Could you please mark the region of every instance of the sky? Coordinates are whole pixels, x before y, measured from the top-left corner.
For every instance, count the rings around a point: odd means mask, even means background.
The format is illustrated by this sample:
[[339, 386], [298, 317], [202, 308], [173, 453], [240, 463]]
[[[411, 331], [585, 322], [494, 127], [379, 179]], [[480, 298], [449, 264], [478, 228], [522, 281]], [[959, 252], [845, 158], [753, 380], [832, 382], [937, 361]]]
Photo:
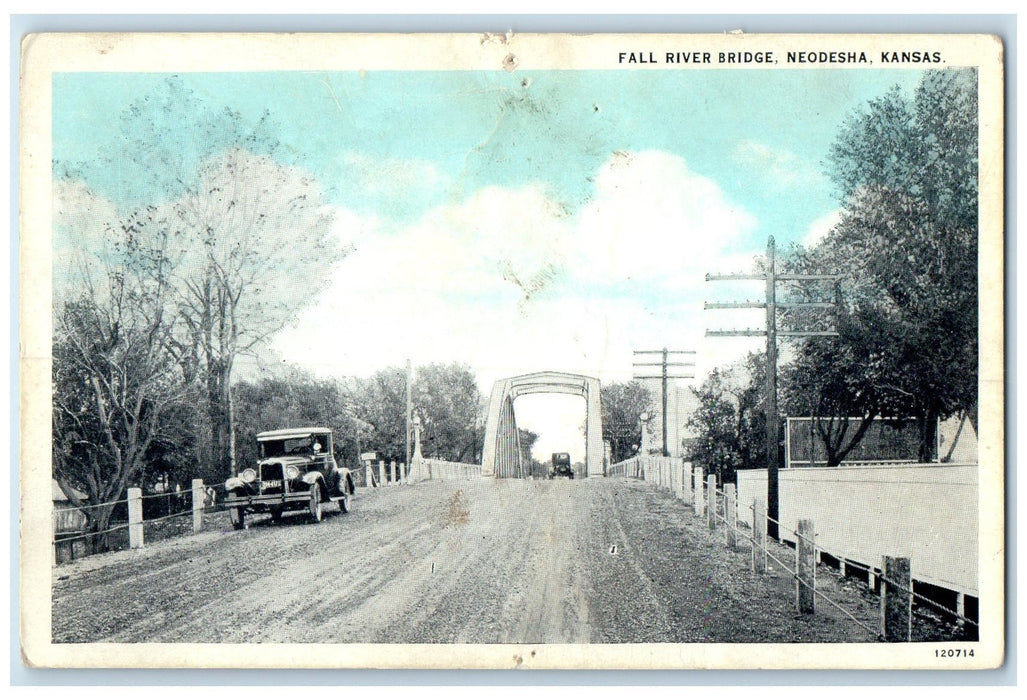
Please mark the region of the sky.
[[[157, 138], [190, 171], [231, 136], [190, 130], [198, 112], [231, 109], [249, 126], [267, 115], [268, 130], [279, 143], [275, 157], [310, 174], [322, 186], [334, 220], [332, 231], [352, 252], [330, 271], [326, 288], [272, 343], [274, 361], [297, 364], [320, 376], [366, 375], [390, 365], [459, 362], [470, 366], [485, 394], [497, 379], [540, 370], [570, 371], [616, 382], [631, 379], [633, 350], [695, 350], [699, 381], [709, 370], [762, 347], [762, 339], [705, 338], [705, 329], [762, 327], [762, 311], [703, 311], [703, 301], [759, 299], [762, 284], [706, 283], [705, 273], [750, 270], [772, 235], [780, 248], [825, 234], [838, 216], [839, 198], [824, 171], [829, 148], [847, 117], [895, 84], [911, 93], [920, 78], [918, 70], [378, 72], [295, 72], [208, 74], [67, 73], [55, 75], [53, 87], [53, 155], [106, 209], [121, 215], [142, 204], [173, 200], [181, 193], [139, 164], [128, 151]], [[540, 433], [536, 456], [563, 450], [583, 459], [584, 400], [533, 396], [517, 400], [517, 424]], [[181, 90], [147, 127], [133, 132], [122, 117], [140, 98], [158, 106], [169, 79]], [[327, 342], [310, 343], [314, 331]]]

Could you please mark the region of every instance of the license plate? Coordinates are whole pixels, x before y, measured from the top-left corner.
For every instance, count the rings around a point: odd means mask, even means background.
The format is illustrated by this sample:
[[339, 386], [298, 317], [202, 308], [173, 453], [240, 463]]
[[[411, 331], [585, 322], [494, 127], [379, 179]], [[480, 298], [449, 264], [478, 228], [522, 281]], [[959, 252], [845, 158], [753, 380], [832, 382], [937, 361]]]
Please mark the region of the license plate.
[[282, 480], [266, 480], [262, 482], [262, 488], [264, 489], [280, 487], [282, 486]]

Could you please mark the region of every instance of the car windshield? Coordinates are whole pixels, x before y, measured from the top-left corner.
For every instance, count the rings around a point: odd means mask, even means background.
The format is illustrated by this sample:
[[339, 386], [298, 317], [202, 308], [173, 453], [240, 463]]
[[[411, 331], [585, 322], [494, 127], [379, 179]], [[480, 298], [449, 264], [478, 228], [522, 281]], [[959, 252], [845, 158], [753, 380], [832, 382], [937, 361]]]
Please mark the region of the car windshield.
[[264, 440], [260, 441], [260, 458], [278, 457], [292, 455], [309, 455], [313, 451], [312, 447], [314, 440], [313, 436], [309, 435], [297, 438]]

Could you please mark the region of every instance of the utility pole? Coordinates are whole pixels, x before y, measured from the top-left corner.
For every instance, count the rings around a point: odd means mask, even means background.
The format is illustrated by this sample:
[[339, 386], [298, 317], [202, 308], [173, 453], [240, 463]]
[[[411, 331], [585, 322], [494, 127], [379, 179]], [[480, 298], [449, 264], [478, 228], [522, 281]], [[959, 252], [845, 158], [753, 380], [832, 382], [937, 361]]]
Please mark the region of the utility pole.
[[406, 422], [405, 445], [406, 468], [409, 469], [410, 463], [410, 447], [411, 429], [412, 407], [412, 369], [411, 362], [408, 358], [406, 361]]
[[[644, 356], [640, 359], [654, 359], [646, 356], [657, 355], [661, 357], [661, 362], [633, 362], [633, 368], [652, 367], [662, 367], [661, 374], [657, 375], [648, 374], [634, 375], [633, 379], [662, 379], [662, 456], [669, 456], [668, 443], [668, 428], [667, 413], [668, 391], [668, 378], [680, 379], [694, 378], [694, 374], [668, 374], [668, 367], [694, 367], [695, 361], [669, 361], [670, 356], [689, 355], [695, 355], [695, 351], [668, 350], [665, 346], [662, 350], [652, 350], [634, 351], [634, 354]], [[638, 371], [647, 372], [653, 371], [644, 369]]]
[[837, 330], [823, 331], [807, 330], [777, 331], [777, 308], [839, 309], [837, 299], [833, 302], [778, 302], [776, 298], [776, 284], [783, 281], [794, 282], [838, 281], [842, 275], [776, 274], [775, 243], [772, 235], [768, 240], [764, 274], [751, 273], [729, 274], [706, 274], [706, 281], [760, 280], [765, 282], [765, 301], [725, 302], [705, 302], [704, 309], [715, 309], [763, 308], [766, 312], [766, 329], [724, 330], [706, 330], [706, 336], [766, 336], [766, 456], [768, 475], [767, 514], [768, 518], [767, 532], [770, 537], [779, 539], [778, 525], [779, 515], [779, 462], [778, 448], [779, 420], [777, 406], [777, 337], [838, 337]]

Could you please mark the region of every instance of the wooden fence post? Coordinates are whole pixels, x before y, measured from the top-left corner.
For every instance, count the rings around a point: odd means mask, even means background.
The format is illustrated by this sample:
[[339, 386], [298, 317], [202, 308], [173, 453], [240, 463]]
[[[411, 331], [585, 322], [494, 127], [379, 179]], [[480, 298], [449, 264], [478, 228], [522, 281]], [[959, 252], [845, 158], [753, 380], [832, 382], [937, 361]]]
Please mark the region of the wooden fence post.
[[760, 574], [766, 573], [766, 529], [767, 525], [765, 505], [761, 499], [757, 497], [753, 503], [753, 530], [752, 557], [751, 562], [753, 571]]
[[714, 531], [716, 527], [717, 501], [717, 497], [716, 476], [712, 472], [707, 478], [707, 517], [708, 527], [710, 531]]
[[693, 509], [696, 516], [699, 517], [703, 515], [703, 510], [705, 503], [703, 496], [702, 467], [694, 467], [693, 474], [694, 494]]
[[203, 523], [203, 515], [205, 504], [205, 496], [204, 483], [202, 479], [192, 479], [192, 497], [193, 527], [194, 533], [202, 531]]
[[909, 557], [897, 557], [883, 556], [882, 571], [880, 586], [881, 616], [881, 631], [885, 641], [892, 642], [909, 642], [911, 635], [911, 617], [912, 597], [910, 593], [912, 589], [910, 562]]
[[737, 535], [736, 531], [737, 523], [736, 484], [725, 484], [724, 488], [725, 496], [726, 539], [726, 543], [729, 549], [734, 549], [737, 544]]
[[396, 469], [397, 469], [396, 461], [392, 460], [390, 463], [390, 479], [389, 486], [396, 486], [397, 473]]
[[143, 515], [142, 506], [142, 493], [140, 488], [134, 487], [128, 489], [127, 493], [128, 505], [129, 537], [129, 545], [131, 549], [144, 547]]
[[799, 519], [796, 541], [796, 597], [798, 612], [803, 613], [813, 613], [815, 608], [816, 565], [815, 548], [815, 533], [813, 521], [808, 519]]

